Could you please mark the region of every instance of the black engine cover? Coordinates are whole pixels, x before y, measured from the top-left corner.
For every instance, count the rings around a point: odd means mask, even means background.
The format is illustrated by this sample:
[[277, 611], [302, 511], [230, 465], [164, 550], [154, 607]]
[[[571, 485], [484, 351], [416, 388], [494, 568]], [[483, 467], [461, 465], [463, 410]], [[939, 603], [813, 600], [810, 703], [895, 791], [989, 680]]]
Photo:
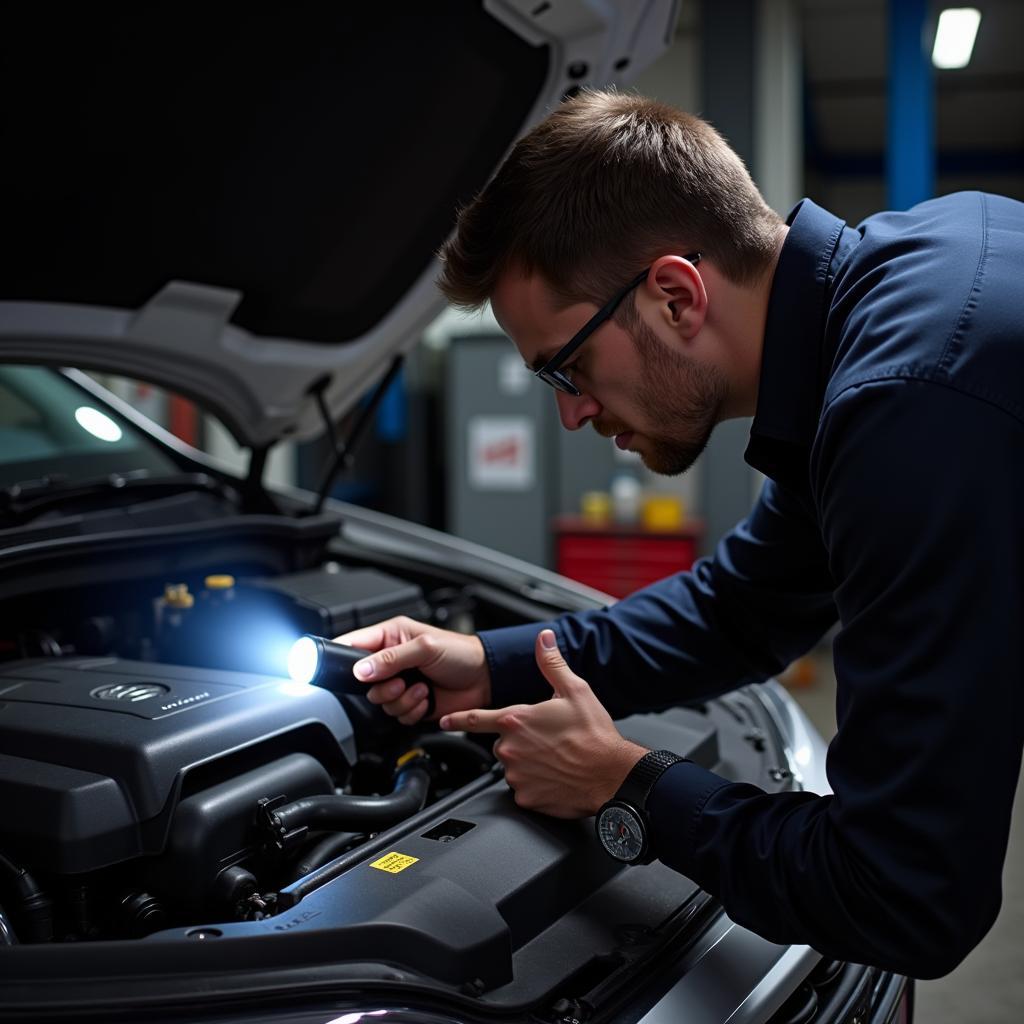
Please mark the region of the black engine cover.
[[0, 830], [5, 850], [36, 867], [68, 874], [89, 871], [165, 849], [175, 809], [182, 798], [296, 751], [308, 753], [334, 776], [342, 776], [355, 755], [351, 723], [337, 699], [324, 690], [296, 685], [276, 677], [101, 658], [68, 658], [16, 662], [0, 669], [0, 804], [5, 812]]

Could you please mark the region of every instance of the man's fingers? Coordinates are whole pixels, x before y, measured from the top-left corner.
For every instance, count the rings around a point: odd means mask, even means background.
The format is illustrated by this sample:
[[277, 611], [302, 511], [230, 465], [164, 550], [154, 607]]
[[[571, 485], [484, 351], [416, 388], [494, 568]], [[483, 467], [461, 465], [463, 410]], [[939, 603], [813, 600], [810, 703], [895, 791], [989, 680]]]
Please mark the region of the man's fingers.
[[402, 696], [406, 691], [406, 686], [404, 681], [400, 679], [393, 679], [386, 682], [370, 685], [366, 693], [367, 698], [371, 703], [381, 705], [390, 708], [391, 703]]
[[423, 624], [404, 616], [398, 616], [362, 628], [350, 631], [334, 638], [336, 642], [371, 651], [377, 651], [400, 643], [409, 639], [423, 629], [427, 628]]
[[474, 733], [491, 733], [499, 731], [497, 722], [507, 713], [507, 709], [490, 710], [486, 709], [476, 709], [450, 713], [442, 717], [440, 721], [441, 728], [446, 731], [462, 731]]
[[354, 664], [353, 673], [358, 680], [369, 683], [389, 680], [403, 672], [426, 665], [436, 653], [432, 648], [436, 643], [432, 637], [420, 636], [405, 642], [386, 647]]
[[391, 680], [387, 682], [370, 687], [366, 695], [370, 702], [381, 706], [390, 716], [400, 718], [408, 714], [422, 702], [427, 704], [428, 690], [425, 684], [417, 683], [407, 689], [403, 680]]
[[334, 638], [334, 642], [373, 651], [378, 650], [386, 644], [386, 623], [379, 623], [374, 625], [357, 629]]
[[578, 690], [580, 685], [587, 686], [585, 682], [573, 672], [565, 661], [558, 647], [555, 632], [550, 629], [544, 629], [538, 635], [535, 642], [535, 655], [538, 666], [557, 697], [566, 697]]
[[428, 706], [428, 701], [424, 699], [415, 703], [413, 709], [406, 713], [396, 716], [399, 722], [404, 725], [414, 725], [423, 718], [426, 713]]

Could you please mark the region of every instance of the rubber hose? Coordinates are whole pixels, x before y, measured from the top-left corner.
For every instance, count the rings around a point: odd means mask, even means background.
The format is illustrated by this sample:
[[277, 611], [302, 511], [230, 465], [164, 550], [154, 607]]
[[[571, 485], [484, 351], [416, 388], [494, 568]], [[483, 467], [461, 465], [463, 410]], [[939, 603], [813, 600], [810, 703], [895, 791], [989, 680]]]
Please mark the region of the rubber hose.
[[23, 938], [29, 942], [48, 942], [53, 940], [53, 905], [50, 899], [26, 870], [13, 863], [5, 856], [0, 853], [0, 866], [12, 874], [14, 891], [19, 911], [18, 917], [23, 926]]
[[489, 750], [465, 736], [446, 733], [432, 733], [419, 736], [415, 743], [436, 760], [448, 761], [450, 768], [474, 773], [478, 775], [489, 770], [495, 764], [495, 759]]
[[364, 832], [377, 831], [403, 820], [420, 810], [425, 803], [430, 783], [430, 774], [422, 767], [411, 766], [399, 773], [393, 793], [381, 796], [336, 795], [320, 795], [303, 798], [273, 810], [276, 821], [288, 831], [305, 826], [312, 830]]
[[294, 866], [292, 880], [297, 881], [329, 862], [344, 852], [358, 841], [366, 837], [362, 833], [342, 832], [331, 834], [315, 843], [300, 859]]

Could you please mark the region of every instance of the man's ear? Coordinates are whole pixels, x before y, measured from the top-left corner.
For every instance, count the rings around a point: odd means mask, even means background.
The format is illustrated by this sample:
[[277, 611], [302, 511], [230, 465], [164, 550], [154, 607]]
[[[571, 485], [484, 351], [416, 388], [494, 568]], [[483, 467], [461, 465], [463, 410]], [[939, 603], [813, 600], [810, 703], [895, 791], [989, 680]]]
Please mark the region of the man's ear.
[[658, 314], [681, 339], [688, 341], [701, 330], [707, 314], [708, 300], [702, 279], [693, 264], [681, 256], [666, 255], [659, 258], [653, 263], [645, 285], [646, 294], [656, 302]]

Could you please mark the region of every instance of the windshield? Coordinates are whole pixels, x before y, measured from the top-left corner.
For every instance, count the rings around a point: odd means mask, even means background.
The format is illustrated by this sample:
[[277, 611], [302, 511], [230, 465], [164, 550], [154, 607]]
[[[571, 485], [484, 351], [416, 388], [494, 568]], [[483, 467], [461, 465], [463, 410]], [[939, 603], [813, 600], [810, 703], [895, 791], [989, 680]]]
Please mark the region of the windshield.
[[53, 369], [33, 366], [0, 365], [0, 488], [46, 477], [65, 479], [71, 483], [93, 479], [106, 474], [144, 471], [155, 476], [177, 472], [178, 467], [151, 438]]

